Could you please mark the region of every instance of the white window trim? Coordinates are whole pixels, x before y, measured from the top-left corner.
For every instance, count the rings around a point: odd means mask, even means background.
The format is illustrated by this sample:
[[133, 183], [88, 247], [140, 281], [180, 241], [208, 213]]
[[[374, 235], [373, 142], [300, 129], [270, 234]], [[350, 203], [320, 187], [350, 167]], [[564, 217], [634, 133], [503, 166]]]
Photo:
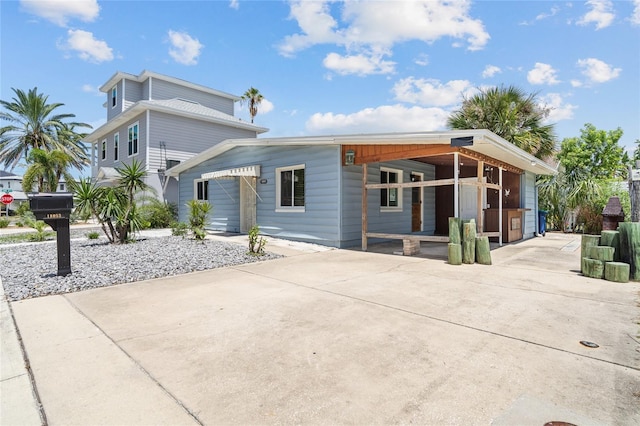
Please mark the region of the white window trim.
[[[397, 192], [398, 202], [398, 206], [380, 206], [380, 212], [403, 212], [403, 188], [398, 188]], [[398, 176], [398, 183], [403, 183], [403, 170], [386, 167], [380, 167], [380, 172], [396, 173]]]
[[115, 85], [112, 89], [110, 93], [111, 95], [110, 104], [111, 102], [111, 108], [115, 108], [117, 105], [117, 85]]
[[100, 155], [101, 161], [105, 161], [107, 157], [107, 139], [103, 139], [101, 143], [101, 153]]
[[[119, 161], [120, 155], [120, 149], [121, 149], [119, 141], [119, 132], [113, 135], [114, 143], [114, 162], [115, 162]], [[116, 148], [117, 146], [117, 150], [116, 152]]]
[[[140, 127], [139, 122], [136, 122], [127, 127], [127, 150], [128, 158], [136, 156], [139, 154], [140, 142]], [[137, 135], [138, 135], [137, 151], [133, 152], [129, 155], [129, 134], [130, 134], [129, 130], [136, 125], [138, 129]]]
[[202, 199], [198, 198], [198, 184], [204, 182], [208, 181], [208, 179], [195, 179], [194, 181], [193, 194], [193, 199], [199, 201], [209, 201], [208, 198], [208, 189], [207, 187], [206, 199]]
[[[305, 186], [305, 206], [281, 206], [281, 182], [280, 178], [281, 172], [286, 171], [292, 171], [301, 169], [305, 169], [305, 164], [300, 164], [298, 165], [277, 168], [275, 169], [276, 195], [276, 199], [275, 212], [288, 213], [304, 213], [306, 210], [306, 183]], [[305, 171], [305, 181], [306, 179], [306, 169]]]

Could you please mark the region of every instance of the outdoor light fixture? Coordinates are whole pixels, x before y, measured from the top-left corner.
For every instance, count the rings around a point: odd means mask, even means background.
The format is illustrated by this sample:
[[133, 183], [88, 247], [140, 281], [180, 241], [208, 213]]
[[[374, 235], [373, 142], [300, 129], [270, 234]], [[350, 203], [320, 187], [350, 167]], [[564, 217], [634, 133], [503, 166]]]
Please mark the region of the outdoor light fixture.
[[353, 150], [347, 150], [345, 154], [345, 165], [354, 165], [355, 159], [355, 151]]

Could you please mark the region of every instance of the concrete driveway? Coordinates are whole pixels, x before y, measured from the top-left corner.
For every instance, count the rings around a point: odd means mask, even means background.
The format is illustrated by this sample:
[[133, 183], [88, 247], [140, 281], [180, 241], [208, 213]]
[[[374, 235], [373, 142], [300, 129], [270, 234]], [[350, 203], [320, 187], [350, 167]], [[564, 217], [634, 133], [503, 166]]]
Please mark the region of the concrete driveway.
[[[450, 266], [442, 260], [343, 250], [299, 252], [278, 260], [12, 303], [12, 307], [46, 415], [49, 424], [209, 424], [418, 424], [541, 425], [552, 420], [580, 424], [640, 425], [639, 283], [618, 284], [579, 275], [579, 235], [548, 234], [544, 237], [493, 250], [493, 266], [472, 265]], [[598, 343], [599, 349], [581, 345], [584, 340]]]

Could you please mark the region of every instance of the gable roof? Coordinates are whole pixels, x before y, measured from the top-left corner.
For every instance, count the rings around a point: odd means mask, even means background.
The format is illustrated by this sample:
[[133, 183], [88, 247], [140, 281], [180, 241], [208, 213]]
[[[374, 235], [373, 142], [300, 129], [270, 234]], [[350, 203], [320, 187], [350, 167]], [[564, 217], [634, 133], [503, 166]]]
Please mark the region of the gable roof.
[[139, 82], [143, 82], [150, 78], [154, 78], [176, 84], [185, 87], [226, 98], [235, 101], [242, 99], [238, 96], [197, 84], [184, 80], [169, 76], [146, 70], [144, 70], [138, 75], [118, 71], [103, 84], [99, 89], [101, 92], [108, 93], [120, 80], [125, 79]]
[[166, 171], [167, 176], [177, 177], [180, 173], [236, 147], [245, 146], [284, 146], [361, 145], [417, 144], [434, 145], [450, 145], [453, 138], [473, 137], [473, 145], [464, 148], [538, 175], [550, 175], [556, 173], [556, 169], [552, 166], [519, 148], [497, 135], [487, 130], [456, 130], [454, 131], [405, 133], [391, 133], [321, 136], [297, 137], [265, 138], [228, 139], [214, 146]]
[[115, 117], [85, 137], [85, 141], [96, 144], [99, 139], [107, 135], [136, 116], [148, 110], [162, 112], [176, 116], [180, 116], [193, 119], [254, 131], [258, 134], [268, 131], [269, 129], [242, 120], [238, 118], [211, 108], [206, 107], [198, 103], [178, 98], [166, 100], [143, 100], [137, 102]]
[[22, 178], [21, 176], [17, 175], [12, 172], [7, 171], [3, 170], [0, 170], [0, 178], [7, 179], [16, 179], [21, 180]]

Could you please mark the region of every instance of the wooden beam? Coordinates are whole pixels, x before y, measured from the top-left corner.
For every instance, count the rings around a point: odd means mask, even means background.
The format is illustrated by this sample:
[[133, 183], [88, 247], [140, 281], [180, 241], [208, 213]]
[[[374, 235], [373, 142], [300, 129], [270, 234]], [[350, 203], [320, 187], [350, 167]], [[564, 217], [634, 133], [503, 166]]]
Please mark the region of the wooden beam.
[[370, 184], [366, 184], [366, 189], [379, 189], [402, 188], [427, 187], [454, 185], [454, 179], [438, 179], [440, 180], [419, 181], [415, 182], [393, 183]]
[[451, 154], [459, 149], [448, 144], [389, 144], [387, 145], [342, 145], [342, 157], [344, 162], [345, 155], [348, 150], [354, 151], [355, 155], [354, 164], [359, 165], [360, 164], [405, 159], [422, 158], [440, 155]]
[[477, 177], [479, 185], [477, 188], [477, 227], [476, 231], [481, 234], [483, 230], [483, 214], [484, 210], [483, 199], [483, 191], [487, 188], [483, 185], [484, 165], [484, 161], [481, 160], [477, 162]]
[[437, 242], [449, 242], [449, 236], [434, 236], [411, 234], [403, 234], [381, 233], [367, 233], [367, 236], [371, 238], [392, 239], [408, 239], [416, 241]]
[[473, 159], [477, 161], [482, 161], [486, 163], [497, 167], [501, 167], [505, 170], [518, 174], [522, 174], [525, 172], [523, 170], [509, 164], [485, 155], [463, 148], [459, 148], [459, 154], [465, 157]]

